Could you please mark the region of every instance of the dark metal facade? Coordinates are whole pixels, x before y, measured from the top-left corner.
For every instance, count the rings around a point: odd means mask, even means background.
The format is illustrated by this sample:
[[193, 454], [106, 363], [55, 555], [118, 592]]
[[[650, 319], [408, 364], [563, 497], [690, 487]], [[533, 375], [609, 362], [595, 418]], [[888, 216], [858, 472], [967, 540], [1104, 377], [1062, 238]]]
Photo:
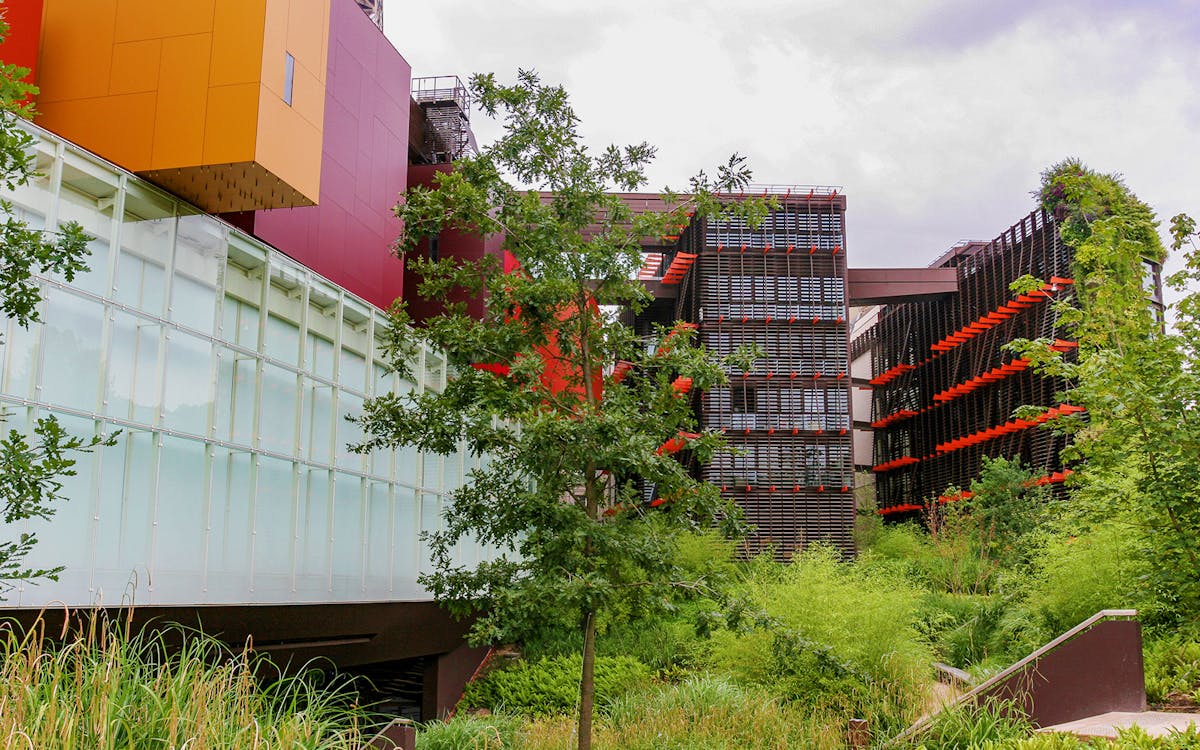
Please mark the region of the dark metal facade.
[[[925, 502], [942, 497], [950, 485], [965, 489], [979, 473], [984, 456], [1018, 457], [1039, 476], [1058, 481], [1062, 468], [1059, 456], [1066, 439], [1041, 425], [1014, 420], [1013, 411], [1021, 405], [1059, 406], [1066, 382], [1036, 374], [1003, 345], [1017, 338], [1059, 337], [1053, 302], [1072, 296], [1072, 249], [1060, 241], [1052, 216], [1038, 209], [989, 243], [971, 243], [952, 250], [932, 265], [958, 268], [959, 293], [937, 301], [888, 305], [881, 309], [878, 323], [854, 341], [855, 355], [870, 351], [873, 376], [872, 413], [877, 499], [882, 512], [902, 515]], [[1010, 283], [1027, 273], [1048, 283], [1023, 297], [1010, 290]], [[1072, 343], [1059, 340], [1063, 351], [1071, 352]]]
[[698, 473], [738, 503], [755, 530], [746, 543], [750, 555], [771, 548], [784, 559], [811, 541], [828, 541], [851, 554], [854, 512], [851, 447], [844, 200], [835, 190], [805, 191], [797, 195], [779, 190], [780, 207], [755, 229], [738, 220], [693, 221], [683, 232], [673, 253], [694, 254], [693, 266], [682, 279], [672, 316], [699, 324], [700, 342], [718, 355], [728, 355], [744, 345], [756, 345], [764, 354], [750, 371], [729, 370], [730, 384], [699, 395], [697, 406], [703, 428], [723, 431], [735, 451], [719, 455]]

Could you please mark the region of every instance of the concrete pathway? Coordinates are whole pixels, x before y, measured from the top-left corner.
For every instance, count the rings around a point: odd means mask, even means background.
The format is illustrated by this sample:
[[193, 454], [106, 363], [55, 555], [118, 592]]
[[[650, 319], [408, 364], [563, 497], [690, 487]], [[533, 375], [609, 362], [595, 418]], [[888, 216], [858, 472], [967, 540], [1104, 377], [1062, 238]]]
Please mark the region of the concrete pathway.
[[1117, 731], [1137, 724], [1149, 735], [1153, 737], [1167, 736], [1171, 731], [1182, 731], [1193, 723], [1200, 729], [1200, 713], [1184, 713], [1148, 711], [1144, 712], [1111, 712], [1043, 728], [1038, 731], [1069, 733], [1084, 738], [1117, 738]]

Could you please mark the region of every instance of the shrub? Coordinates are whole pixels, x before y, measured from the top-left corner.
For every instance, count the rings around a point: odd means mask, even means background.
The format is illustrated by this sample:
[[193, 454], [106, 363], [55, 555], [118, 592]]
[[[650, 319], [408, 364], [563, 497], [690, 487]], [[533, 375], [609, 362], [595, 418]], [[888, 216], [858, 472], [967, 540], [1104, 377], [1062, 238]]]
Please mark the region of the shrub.
[[417, 745], [423, 750], [505, 750], [521, 746], [517, 744], [522, 722], [518, 717], [501, 715], [484, 717], [459, 716], [447, 722], [432, 722], [419, 728]]
[[758, 685], [781, 697], [808, 705], [873, 716], [879, 727], [898, 730], [913, 718], [928, 678], [933, 654], [913, 627], [920, 592], [903, 576], [896, 576], [881, 568], [864, 568], [843, 562], [835, 551], [816, 547], [783, 566], [762, 558], [752, 562], [743, 593], [769, 617], [769, 626], [745, 632], [722, 632], [714, 636], [710, 669], [731, 675], [744, 685]]
[[1028, 596], [1028, 606], [1038, 613], [1047, 630], [1054, 634], [1062, 633], [1102, 609], [1136, 606], [1138, 602], [1133, 592], [1137, 584], [1137, 554], [1134, 548], [1136, 543], [1126, 529], [1115, 524], [1107, 524], [1075, 536], [1055, 536], [1048, 539], [1034, 556], [1035, 578]]
[[[468, 705], [532, 716], [568, 713], [575, 711], [578, 699], [582, 660], [580, 655], [566, 655], [541, 659], [535, 662], [523, 661], [506, 668], [494, 671], [468, 685], [462, 701]], [[595, 664], [595, 703], [601, 708], [622, 692], [650, 680], [652, 671], [644, 664], [631, 657], [597, 657]]]

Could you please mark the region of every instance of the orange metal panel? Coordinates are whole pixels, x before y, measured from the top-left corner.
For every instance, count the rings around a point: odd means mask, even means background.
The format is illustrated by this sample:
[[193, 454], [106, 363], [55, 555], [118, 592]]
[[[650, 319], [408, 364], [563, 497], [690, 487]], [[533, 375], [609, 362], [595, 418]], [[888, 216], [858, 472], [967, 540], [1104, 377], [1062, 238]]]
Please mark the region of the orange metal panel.
[[157, 107], [155, 117], [154, 140], [151, 169], [177, 168], [203, 164], [205, 115], [208, 91], [208, 64], [211, 47], [211, 34], [195, 34], [164, 39]]
[[149, 92], [156, 91], [159, 85], [160, 62], [162, 57], [162, 41], [157, 39], [120, 43], [115, 45], [112, 50], [111, 74], [109, 81], [108, 93], [114, 95]]
[[213, 28], [212, 56], [209, 73], [209, 86], [217, 86], [259, 82], [262, 68], [264, 31], [266, 16], [266, 0], [216, 0]]
[[[108, 95], [117, 0], [90, 0], [85, 4], [60, 0], [46, 0], [42, 28], [42, 42], [39, 61], [39, 109], [45, 110], [45, 103]], [[38, 123], [69, 136], [70, 130], [60, 130], [48, 121]], [[65, 123], [75, 129], [81, 123]]]
[[36, 120], [47, 127], [62, 133], [83, 146], [128, 169], [142, 169], [150, 164], [156, 96], [153, 92], [72, 100], [39, 104], [40, 115]]
[[209, 88], [205, 121], [202, 163], [217, 164], [253, 161], [255, 157], [260, 86], [256, 83], [241, 84]]
[[296, 115], [293, 109], [271, 93], [263, 91], [260, 100], [257, 138], [255, 151], [258, 162], [315, 203], [319, 196], [320, 172], [323, 134], [321, 130]]
[[176, 0], [164, 3], [160, 0], [117, 0], [115, 42], [121, 42], [152, 39], [163, 39], [174, 36], [211, 32], [213, 26], [214, 6], [215, 0]]

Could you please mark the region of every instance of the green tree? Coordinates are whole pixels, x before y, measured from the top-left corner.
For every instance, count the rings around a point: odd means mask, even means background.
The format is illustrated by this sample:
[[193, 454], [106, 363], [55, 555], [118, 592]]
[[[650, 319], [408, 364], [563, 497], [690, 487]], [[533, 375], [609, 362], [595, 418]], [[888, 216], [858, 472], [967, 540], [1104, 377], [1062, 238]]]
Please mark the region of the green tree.
[[[668, 212], [635, 214], [612, 190], [637, 190], [655, 150], [645, 143], [591, 154], [583, 145], [577, 118], [562, 87], [544, 85], [533, 72], [521, 71], [515, 85], [500, 85], [491, 74], [472, 78], [472, 96], [486, 114], [505, 117], [501, 138], [439, 177], [434, 189], [412, 188], [396, 212], [405, 225], [397, 247], [403, 253], [444, 229], [500, 236], [521, 267], [506, 275], [495, 262], [415, 259], [410, 265], [424, 278], [418, 290], [427, 298], [448, 299], [456, 288], [487, 294], [489, 303], [483, 320], [472, 319], [458, 302], [414, 333], [401, 304], [394, 308], [392, 366], [404, 369], [417, 338], [446, 353], [454, 372], [443, 393], [387, 395], [366, 404], [361, 422], [368, 437], [358, 450], [412, 446], [438, 454], [453, 453], [463, 435], [471, 451], [491, 458], [454, 493], [440, 530], [427, 538], [436, 569], [420, 580], [457, 613], [475, 616], [473, 638], [481, 643], [517, 639], [553, 628], [578, 628], [583, 636], [579, 726], [580, 748], [590, 748], [595, 640], [598, 626], [654, 611], [680, 589], [702, 590], [706, 582], [683, 575], [674, 558], [676, 534], [721, 520], [735, 527], [737, 511], [714, 487], [698, 481], [660, 445], [676, 437], [702, 462], [722, 445], [719, 434], [697, 432], [689, 389], [704, 390], [725, 381], [723, 364], [695, 344], [686, 324], [660, 330], [651, 341], [640, 340], [610, 312], [616, 308], [641, 309], [650, 297], [635, 277], [642, 260], [638, 238], [675, 234], [691, 215], [737, 214], [754, 223], [764, 217], [771, 204], [761, 199], [723, 203], [714, 192], [743, 189], [751, 175], [736, 154], [712, 179], [702, 172], [692, 179], [688, 195], [665, 194]], [[473, 538], [506, 551], [501, 557], [469, 569], [451, 564], [457, 543]], [[534, 189], [518, 190], [505, 181], [506, 173]], [[638, 479], [653, 487], [653, 496], [642, 495]], [[736, 360], [746, 368], [753, 353], [740, 353]]]
[[[1069, 506], [1085, 524], [1110, 519], [1137, 535], [1151, 570], [1145, 593], [1162, 605], [1160, 615], [1191, 618], [1200, 616], [1200, 410], [1200, 291], [1200, 264], [1194, 244], [1186, 253], [1185, 268], [1169, 281], [1185, 296], [1175, 307], [1177, 323], [1169, 330], [1151, 307], [1147, 287], [1148, 261], [1160, 262], [1166, 257], [1153, 211], [1131, 193], [1118, 176], [1094, 173], [1076, 160], [1068, 160], [1043, 173], [1042, 204], [1059, 218], [1061, 239], [1075, 248], [1075, 285], [1079, 304], [1059, 307], [1060, 321], [1079, 343], [1077, 362], [1049, 350], [1046, 341], [1015, 342], [1013, 347], [1031, 357], [1042, 371], [1066, 377], [1074, 385], [1065, 396], [1088, 410], [1085, 414], [1055, 420], [1057, 427], [1075, 435], [1065, 457], [1079, 463], [1071, 481], [1073, 502]], [[1194, 223], [1180, 215], [1172, 224], [1175, 250], [1184, 250], [1194, 235]]]
[[[5, 525], [33, 518], [48, 519], [54, 514], [56, 502], [62, 500], [62, 478], [73, 475], [75, 461], [70, 454], [112, 442], [110, 437], [79, 438], [68, 435], [53, 416], [39, 418], [30, 437], [14, 429], [0, 439], [0, 510]], [[41, 286], [35, 274], [57, 274], [69, 281], [86, 269], [89, 238], [77, 223], [67, 223], [54, 230], [34, 230], [14, 215], [12, 202], [0, 199], [0, 311], [23, 327], [40, 320]], [[0, 62], [0, 183], [9, 191], [27, 183], [36, 175], [32, 148], [37, 140], [18, 121], [34, 114], [31, 99], [38, 89], [22, 80], [30, 70]], [[37, 540], [34, 533], [20, 533], [16, 539], [0, 541], [0, 595], [9, 589], [13, 580], [30, 580], [45, 577], [55, 579], [61, 568], [27, 568], [22, 562]], [[9, 27], [0, 17], [0, 43], [8, 35]]]

